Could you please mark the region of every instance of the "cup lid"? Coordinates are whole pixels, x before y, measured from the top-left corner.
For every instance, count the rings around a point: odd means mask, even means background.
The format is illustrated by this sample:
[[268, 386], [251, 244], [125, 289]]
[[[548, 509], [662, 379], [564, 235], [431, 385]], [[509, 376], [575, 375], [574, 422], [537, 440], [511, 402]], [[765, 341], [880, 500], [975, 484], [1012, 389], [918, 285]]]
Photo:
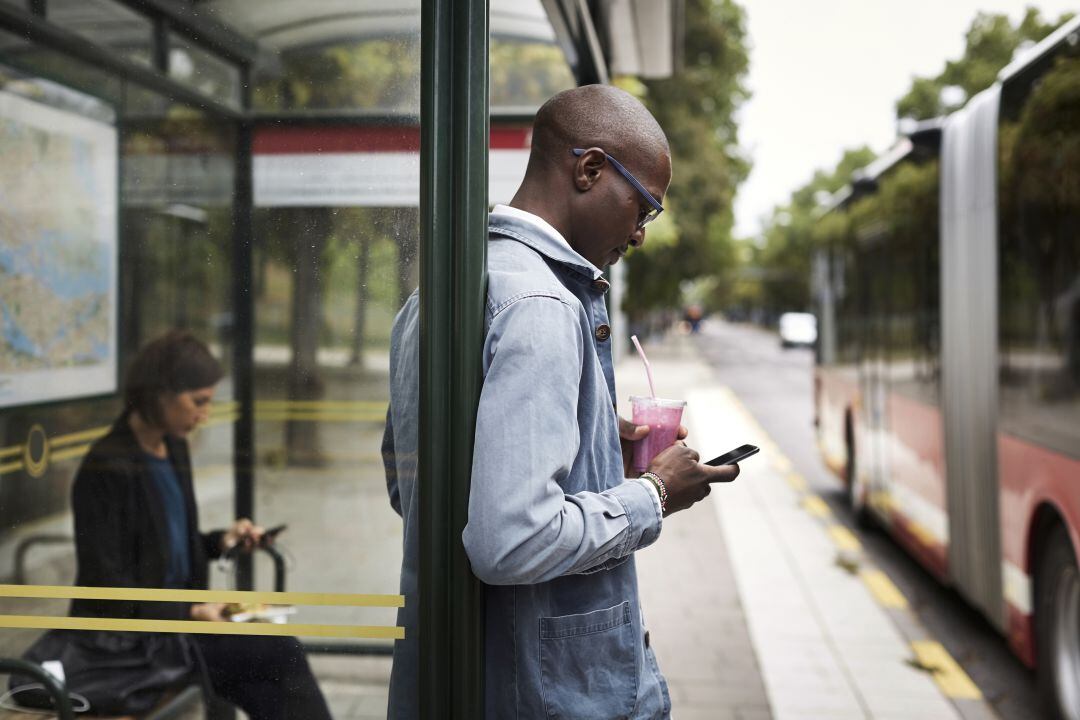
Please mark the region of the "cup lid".
[[650, 396], [630, 396], [630, 400], [632, 404], [641, 404], [658, 406], [663, 407], [685, 407], [687, 401], [652, 397]]

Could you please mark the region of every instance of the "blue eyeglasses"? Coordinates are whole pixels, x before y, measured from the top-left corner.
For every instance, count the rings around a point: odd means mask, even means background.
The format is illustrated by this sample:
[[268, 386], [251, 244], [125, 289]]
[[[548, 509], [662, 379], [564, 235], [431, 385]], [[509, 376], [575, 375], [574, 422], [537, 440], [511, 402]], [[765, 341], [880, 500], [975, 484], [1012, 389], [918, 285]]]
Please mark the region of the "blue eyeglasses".
[[[663, 207], [626, 168], [613, 157], [605, 152], [605, 157], [612, 165], [642, 196], [651, 206], [652, 210], [642, 210], [638, 216], [637, 228], [640, 229], [654, 220], [664, 211]], [[585, 149], [573, 148], [572, 154], [579, 157], [585, 153]]]

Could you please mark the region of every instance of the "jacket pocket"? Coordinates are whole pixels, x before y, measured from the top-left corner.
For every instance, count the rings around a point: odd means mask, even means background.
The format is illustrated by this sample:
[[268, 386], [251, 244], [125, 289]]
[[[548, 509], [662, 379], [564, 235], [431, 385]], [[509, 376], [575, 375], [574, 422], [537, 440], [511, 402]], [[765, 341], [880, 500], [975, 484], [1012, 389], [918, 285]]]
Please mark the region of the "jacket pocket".
[[630, 602], [624, 602], [611, 608], [575, 615], [541, 618], [539, 627], [541, 678], [546, 713], [549, 718], [560, 720], [605, 720], [629, 717], [635, 708], [638, 678]]

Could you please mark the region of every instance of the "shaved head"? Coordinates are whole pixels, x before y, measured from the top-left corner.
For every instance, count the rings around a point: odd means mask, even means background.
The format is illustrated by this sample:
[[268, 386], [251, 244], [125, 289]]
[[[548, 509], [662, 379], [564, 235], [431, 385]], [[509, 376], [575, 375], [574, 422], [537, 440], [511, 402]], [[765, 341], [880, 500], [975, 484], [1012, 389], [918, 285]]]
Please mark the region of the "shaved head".
[[546, 165], [562, 162], [571, 148], [601, 147], [624, 162], [635, 163], [670, 154], [667, 138], [661, 127], [641, 102], [627, 92], [608, 85], [588, 85], [558, 93], [547, 101], [538, 111], [534, 122], [529, 172], [544, 170]]
[[661, 202], [671, 180], [670, 146], [661, 127], [642, 103], [625, 91], [606, 85], [591, 85], [567, 90], [552, 97], [538, 110], [533, 127], [532, 145], [525, 177], [510, 205], [544, 219], [584, 258], [600, 269], [618, 261], [632, 247], [639, 247], [645, 242], [645, 218]]

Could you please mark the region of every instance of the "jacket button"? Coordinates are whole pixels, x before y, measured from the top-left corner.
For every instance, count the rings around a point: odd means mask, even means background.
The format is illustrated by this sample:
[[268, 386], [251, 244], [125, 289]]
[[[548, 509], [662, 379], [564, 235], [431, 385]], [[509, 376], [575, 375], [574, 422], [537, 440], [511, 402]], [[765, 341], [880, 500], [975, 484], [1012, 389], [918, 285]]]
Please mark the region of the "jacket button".
[[597, 291], [604, 293], [606, 293], [610, 287], [610, 283], [601, 278], [596, 280], [592, 284], [592, 288]]
[[647, 630], [644, 634], [644, 643], [646, 648], [650, 647], [650, 634]]
[[598, 341], [604, 342], [609, 338], [611, 333], [610, 328], [607, 324], [602, 324], [597, 327], [595, 332], [595, 336]]

